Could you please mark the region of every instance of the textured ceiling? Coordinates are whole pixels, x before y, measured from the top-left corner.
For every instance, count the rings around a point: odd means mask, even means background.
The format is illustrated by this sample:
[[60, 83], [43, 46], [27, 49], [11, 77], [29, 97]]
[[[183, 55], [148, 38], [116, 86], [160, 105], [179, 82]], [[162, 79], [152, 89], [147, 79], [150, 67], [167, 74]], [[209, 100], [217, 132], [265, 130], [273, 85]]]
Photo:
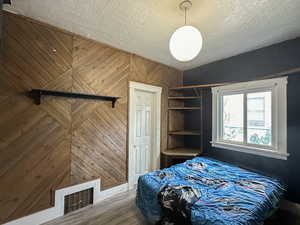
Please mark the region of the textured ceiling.
[[186, 63], [177, 62], [170, 54], [168, 48], [169, 39], [174, 30], [183, 25], [184, 15], [178, 8], [179, 0], [13, 0], [12, 6], [6, 6], [7, 9], [21, 14], [88, 37], [110, 45], [183, 70], [189, 69], [218, 60], [300, 36], [300, 0], [193, 0], [193, 6], [188, 15], [188, 22], [200, 30], [204, 39], [203, 48], [199, 56], [193, 61]]

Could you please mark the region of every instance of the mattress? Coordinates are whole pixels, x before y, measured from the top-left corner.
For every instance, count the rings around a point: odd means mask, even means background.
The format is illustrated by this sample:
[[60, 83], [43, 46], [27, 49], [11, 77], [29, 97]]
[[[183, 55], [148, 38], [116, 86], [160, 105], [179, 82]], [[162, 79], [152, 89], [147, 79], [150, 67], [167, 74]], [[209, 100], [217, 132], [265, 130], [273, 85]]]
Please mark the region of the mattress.
[[189, 206], [184, 206], [188, 211], [188, 220], [194, 225], [208, 225], [212, 224], [217, 225], [247, 225], [262, 224], [265, 219], [271, 215], [278, 206], [284, 192], [284, 187], [279, 180], [258, 174], [227, 163], [204, 157], [197, 157], [182, 164], [175, 165], [169, 168], [149, 173], [140, 177], [138, 181], [136, 204], [145, 218], [151, 223], [155, 224], [162, 220], [168, 207], [164, 204], [162, 196], [165, 194], [167, 189], [173, 189], [173, 195], [176, 188], [189, 188], [189, 194], [193, 192], [194, 201], [189, 202]]

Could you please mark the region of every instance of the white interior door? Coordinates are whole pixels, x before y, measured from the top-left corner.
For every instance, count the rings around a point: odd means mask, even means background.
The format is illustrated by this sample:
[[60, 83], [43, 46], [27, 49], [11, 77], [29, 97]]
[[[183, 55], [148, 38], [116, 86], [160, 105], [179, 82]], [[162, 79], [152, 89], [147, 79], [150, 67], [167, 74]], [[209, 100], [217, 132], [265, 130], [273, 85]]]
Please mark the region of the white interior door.
[[135, 104], [134, 108], [135, 110], [134, 131], [133, 150], [135, 162], [134, 169], [135, 173], [134, 178], [134, 184], [136, 184], [138, 177], [148, 172], [150, 172], [151, 168], [151, 163], [153, 144], [153, 135], [154, 133], [153, 120], [154, 94], [149, 92], [141, 91], [136, 90], [135, 97]]

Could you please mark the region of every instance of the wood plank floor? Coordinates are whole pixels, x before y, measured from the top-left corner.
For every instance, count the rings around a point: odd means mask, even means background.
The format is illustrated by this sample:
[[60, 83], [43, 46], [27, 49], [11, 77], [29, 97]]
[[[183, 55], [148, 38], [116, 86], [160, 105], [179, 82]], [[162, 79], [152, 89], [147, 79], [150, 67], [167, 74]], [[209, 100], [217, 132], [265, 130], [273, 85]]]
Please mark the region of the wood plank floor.
[[[130, 191], [113, 197], [93, 206], [88, 207], [60, 218], [52, 221], [43, 225], [149, 225], [143, 218], [139, 212], [135, 205], [135, 191]], [[281, 209], [277, 211], [277, 213], [265, 222], [265, 225], [300, 225], [300, 208], [291, 208], [286, 206]]]
[[84, 209], [69, 214], [61, 218], [51, 221], [43, 225], [107, 225], [149, 225], [145, 221], [142, 216], [139, 212], [135, 205], [135, 191], [131, 191], [113, 197], [93, 206], [88, 207]]

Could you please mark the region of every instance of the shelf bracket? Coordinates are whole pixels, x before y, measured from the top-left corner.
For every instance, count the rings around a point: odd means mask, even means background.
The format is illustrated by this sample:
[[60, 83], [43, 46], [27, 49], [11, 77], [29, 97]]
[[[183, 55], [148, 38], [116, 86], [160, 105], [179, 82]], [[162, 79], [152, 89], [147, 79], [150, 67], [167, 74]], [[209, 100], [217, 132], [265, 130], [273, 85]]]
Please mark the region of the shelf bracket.
[[198, 91], [197, 88], [193, 88], [193, 90], [197, 97], [200, 96]]
[[32, 98], [34, 102], [36, 105], [40, 105], [41, 103], [41, 92], [38, 90], [32, 90], [28, 92], [28, 97]]
[[115, 108], [115, 106], [117, 99], [113, 99], [112, 102], [112, 108]]

